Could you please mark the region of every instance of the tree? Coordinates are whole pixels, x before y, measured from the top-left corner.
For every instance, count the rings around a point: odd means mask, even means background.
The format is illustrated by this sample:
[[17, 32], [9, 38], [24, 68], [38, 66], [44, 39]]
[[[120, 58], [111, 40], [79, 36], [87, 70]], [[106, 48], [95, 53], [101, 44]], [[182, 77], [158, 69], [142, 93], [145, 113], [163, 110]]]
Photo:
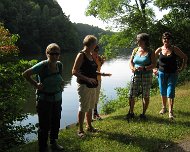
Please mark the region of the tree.
[[88, 8], [86, 12], [87, 15], [92, 15], [104, 21], [109, 21], [114, 22], [115, 27], [119, 29], [119, 32], [117, 32], [113, 35], [110, 36], [113, 37], [108, 39], [108, 37], [107, 36], [103, 37], [102, 41], [110, 45], [106, 47], [106, 50], [118, 50], [122, 48], [130, 47], [130, 46], [134, 45], [134, 39], [138, 33], [145, 32], [149, 32], [150, 27], [153, 23], [154, 13], [152, 9], [150, 6], [151, 1], [149, 0], [137, 0], [133, 1], [129, 0], [112, 0], [114, 1], [106, 0], [91, 0], [89, 4]]
[[62, 50], [66, 51], [70, 51], [76, 50], [79, 46], [78, 36], [76, 31], [69, 19], [63, 12], [57, 1], [53, 0], [13, 0], [15, 1], [9, 0], [1, 0], [0, 5], [0, 21], [4, 22], [5, 27], [9, 29], [11, 33], [19, 34], [21, 39], [17, 42], [18, 46], [22, 53], [37, 53], [41, 52], [44, 53], [45, 49], [48, 44], [53, 42], [58, 43]]
[[[114, 34], [110, 36], [104, 36], [101, 38], [101, 42], [106, 44], [106, 53], [110, 55], [116, 54], [122, 48], [129, 48], [135, 44], [135, 38], [138, 33], [145, 32], [149, 33], [151, 38], [151, 48], [154, 49], [161, 45], [161, 36], [163, 32], [170, 31], [174, 35], [176, 44], [185, 50], [186, 54], [189, 47], [190, 38], [188, 34], [190, 29], [190, 0], [156, 0], [152, 1], [148, 0], [133, 0], [135, 1], [127, 0], [115, 0], [111, 1], [107, 0], [91, 0], [87, 9], [86, 14], [91, 15], [100, 19], [108, 22], [110, 21], [115, 23], [116, 27], [120, 30]], [[171, 11], [163, 17], [165, 18], [160, 20], [156, 20], [154, 12], [151, 8], [153, 5], [157, 7], [161, 10], [166, 9]]]
[[22, 126], [20, 124], [16, 124], [17, 121], [20, 121], [27, 117], [27, 115], [23, 113], [23, 106], [25, 99], [27, 95], [27, 91], [24, 79], [21, 74], [24, 69], [24, 68], [29, 67], [31, 63], [26, 61], [20, 60], [18, 59], [18, 55], [19, 51], [17, 46], [15, 46], [15, 44], [18, 39], [18, 35], [14, 35], [10, 34], [8, 30], [5, 29], [1, 23], [0, 24], [0, 133], [1, 131], [0, 138], [0, 147], [1, 147], [0, 151], [4, 151], [13, 146], [17, 145], [25, 142], [24, 135], [27, 133], [31, 133], [34, 128], [34, 127], [30, 125]]
[[[190, 56], [190, 50], [189, 52], [190, 45], [189, 40], [190, 42], [190, 35], [189, 37], [190, 29], [190, 1], [188, 0], [166, 0], [164, 1], [160, 0], [156, 0], [155, 3], [161, 10], [167, 9], [170, 10], [168, 14], [164, 16], [160, 23], [161, 24], [166, 27], [167, 30], [172, 33], [174, 38], [173, 42], [179, 47], [189, 56]], [[163, 30], [162, 32], [164, 32]]]

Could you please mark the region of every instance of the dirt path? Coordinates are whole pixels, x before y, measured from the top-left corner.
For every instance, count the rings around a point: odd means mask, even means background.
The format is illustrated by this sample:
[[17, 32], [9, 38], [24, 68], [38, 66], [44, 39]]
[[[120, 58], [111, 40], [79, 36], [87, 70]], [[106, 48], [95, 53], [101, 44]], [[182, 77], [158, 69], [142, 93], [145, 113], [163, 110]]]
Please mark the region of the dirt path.
[[161, 151], [162, 152], [190, 152], [190, 136], [178, 142], [177, 144], [163, 148]]

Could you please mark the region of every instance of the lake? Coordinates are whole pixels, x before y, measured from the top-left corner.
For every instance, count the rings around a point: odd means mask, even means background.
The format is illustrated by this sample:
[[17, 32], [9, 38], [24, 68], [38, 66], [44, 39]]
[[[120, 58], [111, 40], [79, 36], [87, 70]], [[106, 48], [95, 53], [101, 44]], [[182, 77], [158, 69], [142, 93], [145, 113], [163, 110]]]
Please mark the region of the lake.
[[[64, 53], [61, 57], [61, 62], [63, 63], [64, 73], [64, 80], [65, 82], [64, 91], [62, 94], [62, 112], [61, 125], [61, 129], [65, 128], [66, 126], [77, 122], [77, 116], [79, 103], [78, 100], [77, 88], [76, 77], [71, 75], [71, 71], [76, 55], [76, 53]], [[126, 55], [126, 57], [118, 57], [118, 58], [107, 61], [104, 63], [101, 69], [102, 72], [107, 72], [112, 74], [112, 76], [110, 77], [102, 77], [102, 84], [101, 91], [102, 89], [104, 93], [109, 99], [113, 99], [116, 98], [116, 93], [115, 88], [120, 87], [125, 87], [130, 80], [132, 72], [129, 68], [129, 59]], [[27, 102], [25, 110], [26, 113], [29, 113], [28, 118], [28, 119], [22, 121], [21, 123], [22, 125], [26, 125], [29, 123], [35, 124], [38, 123], [38, 119], [37, 115], [35, 111], [35, 98], [33, 98]], [[31, 135], [26, 135], [26, 139], [30, 140], [29, 141], [38, 139], [36, 138], [38, 137], [34, 134], [29, 134]], [[30, 59], [39, 59], [41, 60], [42, 58], [38, 56], [39, 57], [33, 56], [35, 57], [30, 57]]]

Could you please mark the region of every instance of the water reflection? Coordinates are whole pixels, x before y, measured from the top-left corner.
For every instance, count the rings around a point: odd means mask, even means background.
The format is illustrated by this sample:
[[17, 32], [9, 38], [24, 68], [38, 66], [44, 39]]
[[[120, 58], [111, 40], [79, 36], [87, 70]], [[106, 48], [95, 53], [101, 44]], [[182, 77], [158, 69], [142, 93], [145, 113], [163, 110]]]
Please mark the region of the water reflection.
[[[63, 64], [64, 72], [64, 80], [65, 82], [64, 91], [62, 94], [63, 101], [62, 104], [62, 113], [61, 124], [61, 128], [65, 128], [66, 126], [77, 122], [77, 118], [78, 106], [79, 106], [78, 101], [77, 88], [76, 77], [71, 75], [71, 71], [76, 55], [76, 53], [65, 53], [64, 55], [63, 53], [61, 60]], [[113, 99], [116, 97], [116, 93], [115, 88], [118, 87], [125, 87], [129, 81], [131, 76], [131, 72], [129, 68], [128, 58], [119, 57], [118, 59], [115, 59], [108, 61], [105, 62], [102, 67], [102, 72], [107, 72], [112, 73], [112, 77], [102, 77], [102, 90], [104, 90], [104, 93], [108, 98]], [[24, 126], [25, 125], [29, 123], [36, 124], [38, 121], [37, 114], [29, 115], [28, 119], [21, 122]], [[28, 102], [26, 106], [28, 110], [30, 109], [30, 111], [26, 111], [28, 113], [31, 111], [35, 111], [35, 100], [34, 96], [32, 100], [31, 98], [31, 102]], [[26, 139], [27, 138], [30, 140], [36, 139], [36, 135], [27, 135]]]

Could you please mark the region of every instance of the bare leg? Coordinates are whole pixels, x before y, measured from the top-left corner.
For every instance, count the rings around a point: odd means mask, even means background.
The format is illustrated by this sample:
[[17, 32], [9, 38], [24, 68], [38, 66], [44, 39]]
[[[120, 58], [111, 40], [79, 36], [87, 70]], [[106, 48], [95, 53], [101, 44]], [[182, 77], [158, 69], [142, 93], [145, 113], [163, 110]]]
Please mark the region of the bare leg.
[[90, 128], [92, 128], [92, 123], [91, 125], [92, 119], [92, 109], [90, 109], [86, 114], [87, 123], [87, 127]]
[[174, 102], [174, 98], [172, 99], [173, 98], [168, 98], [168, 102], [169, 110], [169, 118], [172, 118], [172, 120], [174, 116], [173, 115], [173, 108]]
[[134, 113], [134, 108], [135, 102], [134, 98], [129, 98], [129, 107], [130, 105], [129, 113]]
[[143, 113], [141, 114], [145, 115], [147, 109], [149, 104], [149, 97], [147, 98], [142, 98], [144, 99], [143, 102]]
[[79, 110], [78, 115], [79, 128], [79, 132], [83, 132], [83, 126], [85, 114], [85, 112], [80, 111]]
[[174, 99], [170, 98], [168, 98], [168, 100], [169, 112], [173, 112]]
[[158, 113], [162, 114], [166, 113], [166, 107], [167, 97], [165, 96], [161, 96], [162, 102], [162, 108], [160, 112]]
[[162, 108], [166, 108], [167, 97], [165, 96], [161, 96], [162, 100]]
[[[98, 113], [97, 108], [97, 104], [95, 104], [94, 111], [94, 115], [95, 117]], [[94, 119], [95, 119], [95, 118], [94, 117]]]

